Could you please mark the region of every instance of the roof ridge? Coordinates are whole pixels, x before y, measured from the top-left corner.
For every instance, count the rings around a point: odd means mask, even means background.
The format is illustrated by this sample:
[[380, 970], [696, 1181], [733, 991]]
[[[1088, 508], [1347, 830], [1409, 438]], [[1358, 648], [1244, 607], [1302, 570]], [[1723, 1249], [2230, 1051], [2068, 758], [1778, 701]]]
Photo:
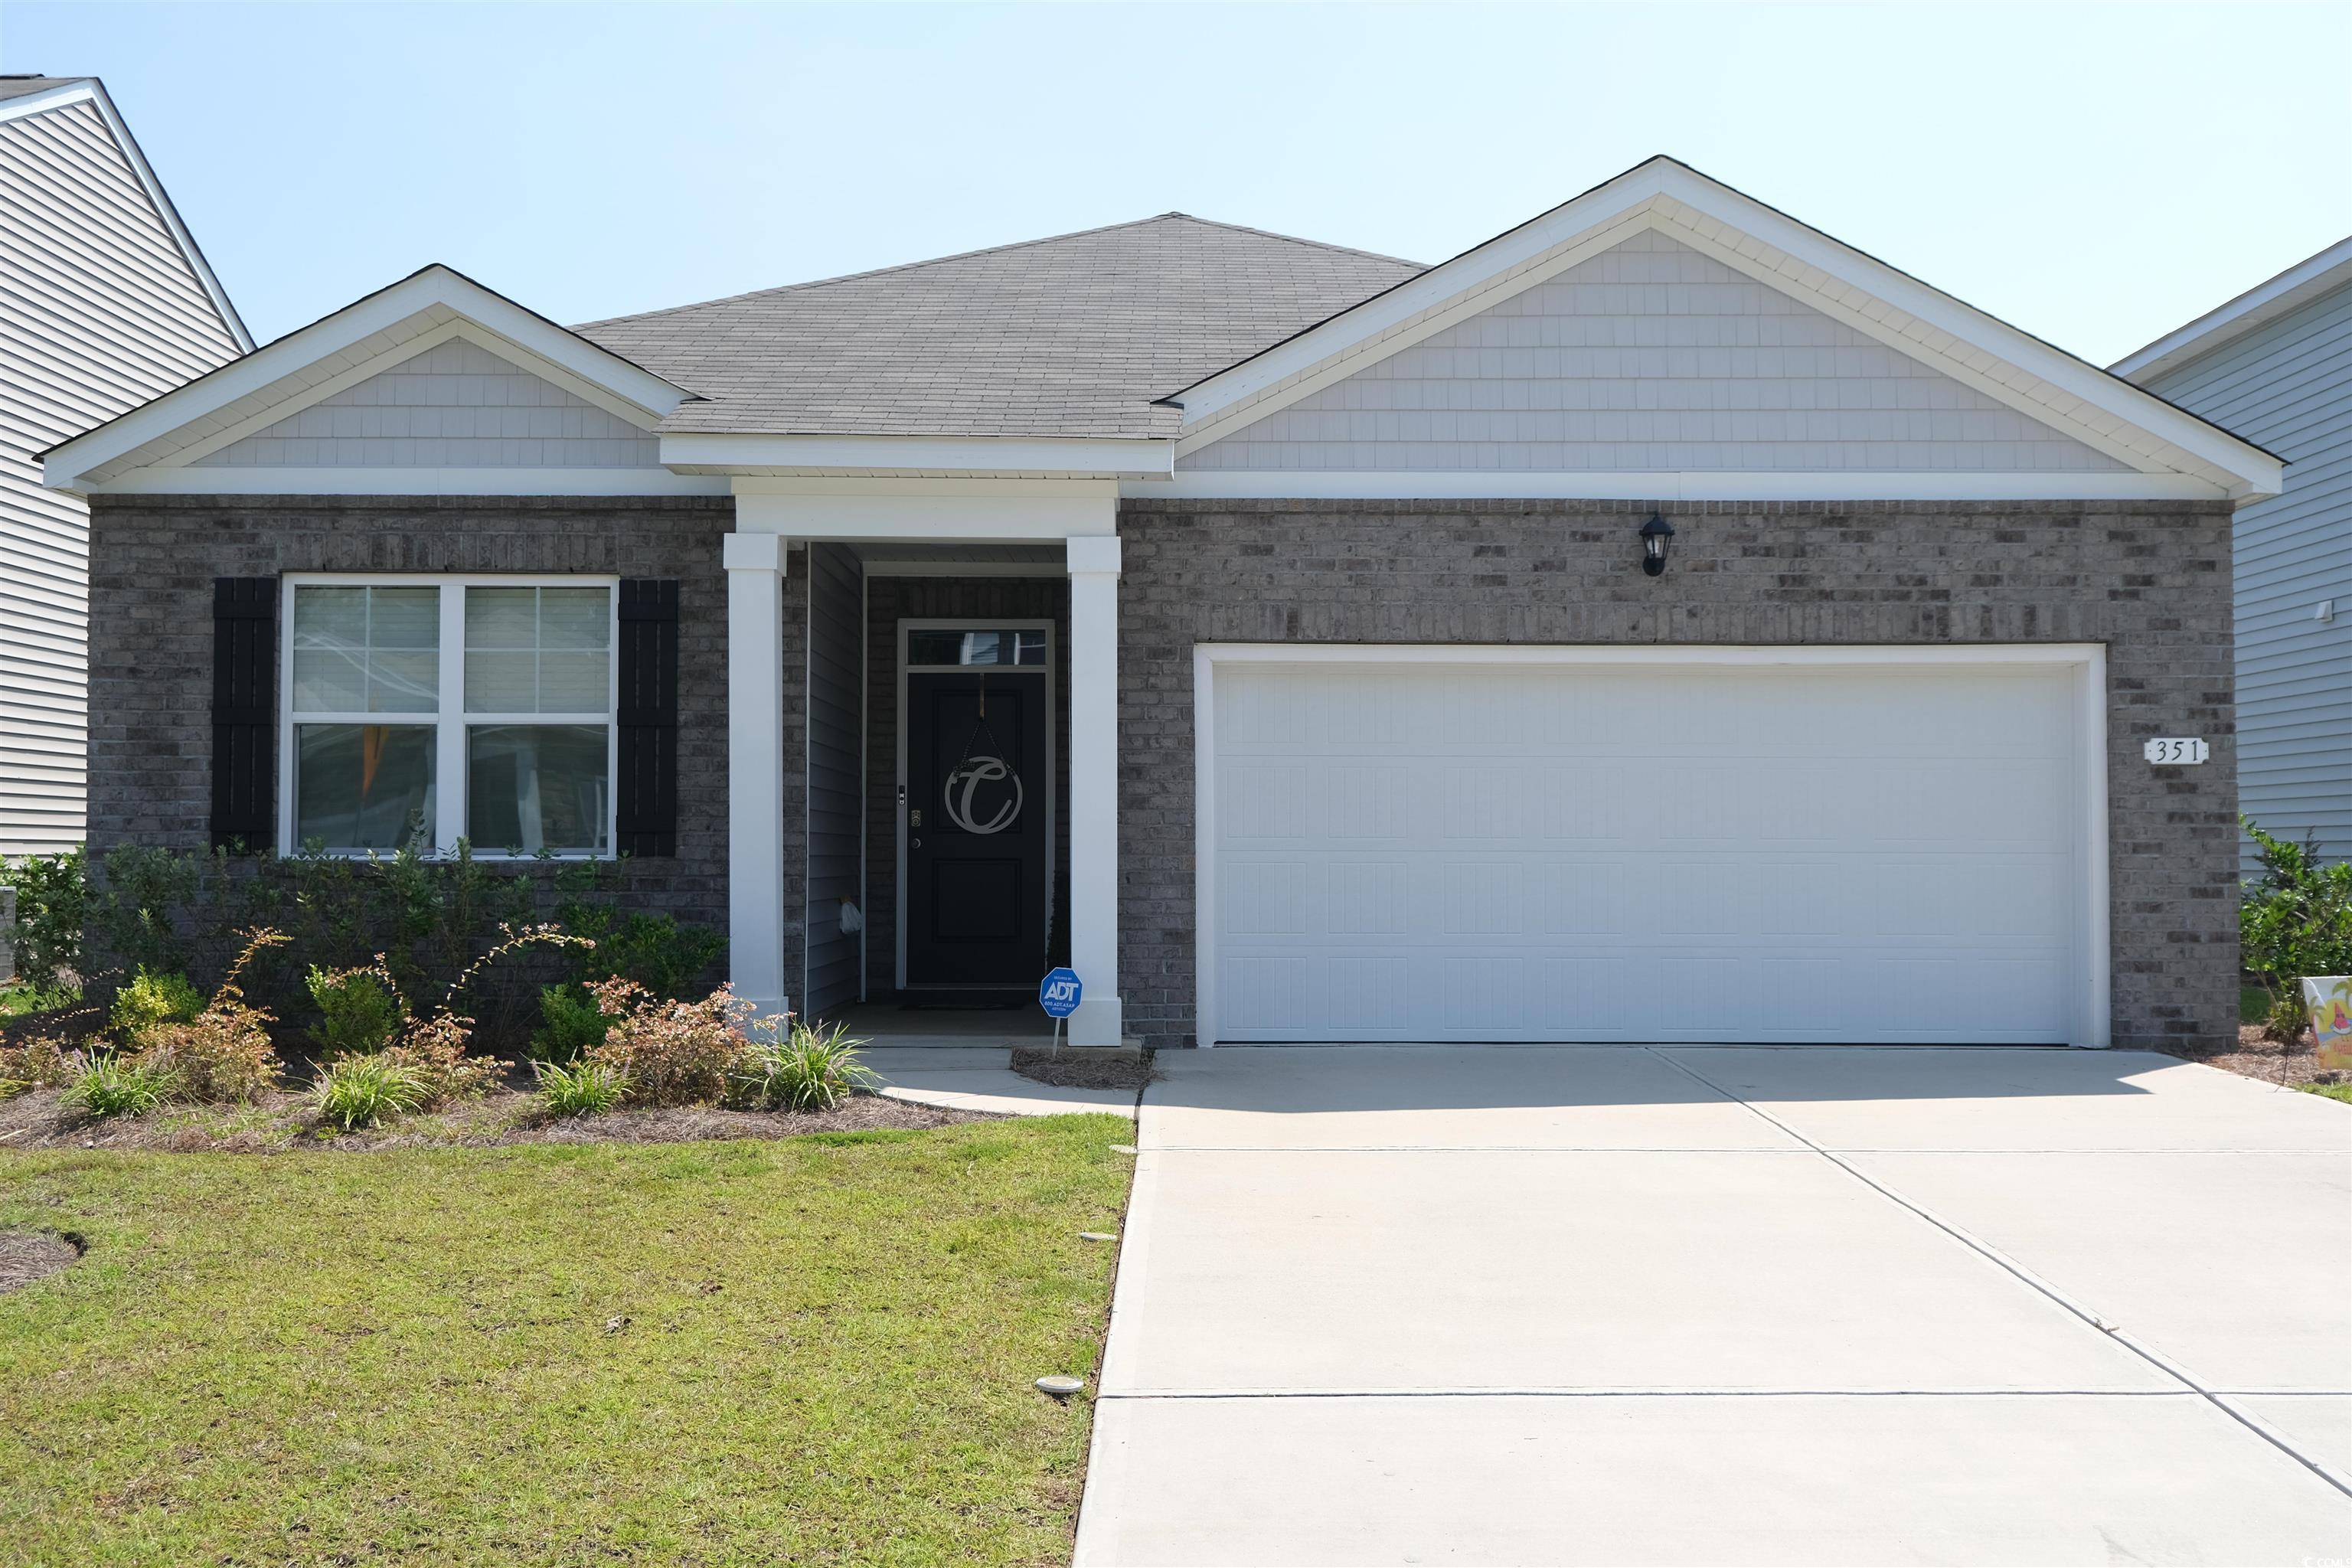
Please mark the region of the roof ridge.
[[878, 278], [907, 271], [1176, 220], [1319, 249], [1425, 269], [1424, 264], [1360, 249], [1204, 218], [1173, 210], [1150, 216], [1030, 239], [1000, 244], [942, 256], [801, 282], [763, 288], [670, 307], [575, 323], [569, 329], [577, 332], [625, 321], [638, 321], [753, 299]]

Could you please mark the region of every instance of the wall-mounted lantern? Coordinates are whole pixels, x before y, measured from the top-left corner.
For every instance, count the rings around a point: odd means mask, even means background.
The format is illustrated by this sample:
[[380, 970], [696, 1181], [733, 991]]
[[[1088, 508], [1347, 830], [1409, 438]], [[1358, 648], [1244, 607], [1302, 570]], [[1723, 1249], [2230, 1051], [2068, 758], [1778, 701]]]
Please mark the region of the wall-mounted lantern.
[[1639, 530], [1643, 553], [1642, 564], [1644, 574], [1654, 577], [1663, 574], [1665, 569], [1670, 543], [1676, 531], [1660, 515], [1655, 514]]

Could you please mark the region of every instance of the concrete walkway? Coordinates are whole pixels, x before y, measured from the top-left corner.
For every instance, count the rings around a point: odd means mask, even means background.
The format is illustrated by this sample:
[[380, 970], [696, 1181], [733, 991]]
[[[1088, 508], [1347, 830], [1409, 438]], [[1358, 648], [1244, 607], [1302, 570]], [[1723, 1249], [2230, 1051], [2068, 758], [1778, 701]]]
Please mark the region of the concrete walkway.
[[1822, 1048], [1357, 1047], [1162, 1053], [1164, 1081], [1147, 1091], [1076, 1553], [1080, 1566], [1438, 1563], [2302, 1563], [2352, 1555], [2352, 1109], [2153, 1055], [2120, 1052]]
[[940, 1044], [931, 1046], [874, 1047], [861, 1053], [861, 1063], [884, 1084], [883, 1096], [940, 1108], [998, 1115], [1028, 1116], [1098, 1112], [1134, 1118], [1138, 1097], [1133, 1089], [1095, 1089], [1055, 1087], [1019, 1076], [1010, 1069], [1010, 1049]]

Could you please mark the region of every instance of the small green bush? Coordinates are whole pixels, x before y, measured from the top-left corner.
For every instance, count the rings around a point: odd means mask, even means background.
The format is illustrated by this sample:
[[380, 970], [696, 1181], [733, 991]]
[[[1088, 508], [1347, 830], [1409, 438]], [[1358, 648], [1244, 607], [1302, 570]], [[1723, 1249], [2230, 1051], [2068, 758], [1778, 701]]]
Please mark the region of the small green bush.
[[586, 955], [583, 974], [594, 979], [614, 976], [633, 980], [664, 1001], [681, 997], [686, 988], [726, 951], [725, 940], [710, 930], [679, 922], [668, 915], [637, 912], [625, 916], [601, 932], [583, 933], [593, 937], [596, 948]]
[[604, 1042], [592, 1049], [587, 1058], [611, 1066], [627, 1079], [630, 1102], [652, 1106], [716, 1104], [728, 1098], [750, 1043], [740, 1026], [747, 1006], [734, 999], [725, 985], [700, 1001], [659, 1000], [635, 982], [618, 977], [593, 983], [587, 988], [613, 1021]]
[[756, 1030], [732, 1079], [729, 1103], [747, 1109], [811, 1111], [833, 1109], [859, 1089], [874, 1088], [879, 1081], [859, 1060], [864, 1041], [846, 1039], [844, 1025], [823, 1031], [793, 1019], [787, 1029]]
[[110, 1031], [121, 1044], [136, 1047], [149, 1032], [162, 1026], [194, 1022], [205, 1010], [208, 999], [182, 974], [169, 972], [157, 973], [141, 965], [131, 981], [117, 993], [109, 1015]]
[[18, 978], [39, 992], [78, 990], [89, 901], [89, 863], [79, 847], [62, 853], [0, 862], [0, 885], [15, 889], [16, 895], [15, 923], [9, 934]]
[[543, 1060], [533, 1063], [541, 1103], [550, 1112], [562, 1118], [600, 1114], [610, 1111], [622, 1102], [627, 1092], [626, 1075], [609, 1063], [582, 1058], [568, 1064]]
[[346, 1057], [330, 1065], [315, 1081], [310, 1096], [320, 1118], [348, 1131], [374, 1126], [390, 1118], [417, 1110], [427, 1103], [429, 1096], [425, 1076], [415, 1067], [373, 1053]]
[[305, 977], [306, 988], [322, 1017], [309, 1032], [310, 1039], [330, 1058], [378, 1052], [394, 1041], [407, 1022], [406, 1008], [388, 975], [380, 966], [329, 971], [310, 965]]
[[179, 1089], [179, 1075], [169, 1063], [103, 1052], [86, 1058], [69, 1077], [61, 1099], [67, 1109], [90, 1120], [126, 1115], [143, 1115], [156, 1110], [175, 1097]]
[[2244, 885], [2242, 901], [2242, 962], [2270, 998], [2265, 1034], [2283, 1044], [2299, 1041], [2309, 1019], [2299, 984], [2303, 977], [2352, 973], [2352, 862], [2322, 863], [2312, 845], [2294, 846], [2265, 832], [2249, 819], [2241, 818], [2246, 832], [2258, 847], [2263, 876]]
[[562, 1064], [576, 1061], [593, 1047], [603, 1043], [613, 1021], [584, 986], [575, 982], [542, 988], [541, 994], [541, 1026], [530, 1037], [530, 1053], [536, 1061]]

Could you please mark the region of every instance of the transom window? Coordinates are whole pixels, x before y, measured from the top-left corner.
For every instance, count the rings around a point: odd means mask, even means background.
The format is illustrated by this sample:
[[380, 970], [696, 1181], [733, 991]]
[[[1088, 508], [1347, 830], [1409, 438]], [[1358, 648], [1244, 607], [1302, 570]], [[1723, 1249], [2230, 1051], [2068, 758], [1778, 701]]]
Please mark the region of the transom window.
[[932, 627], [908, 629], [907, 662], [909, 666], [961, 667], [1043, 666], [1046, 661], [1046, 632], [1042, 629], [972, 629]]
[[414, 847], [421, 853], [447, 852], [462, 837], [479, 854], [600, 856], [612, 852], [614, 804], [615, 582], [602, 578], [330, 578], [289, 577], [283, 745], [284, 848], [352, 854]]

